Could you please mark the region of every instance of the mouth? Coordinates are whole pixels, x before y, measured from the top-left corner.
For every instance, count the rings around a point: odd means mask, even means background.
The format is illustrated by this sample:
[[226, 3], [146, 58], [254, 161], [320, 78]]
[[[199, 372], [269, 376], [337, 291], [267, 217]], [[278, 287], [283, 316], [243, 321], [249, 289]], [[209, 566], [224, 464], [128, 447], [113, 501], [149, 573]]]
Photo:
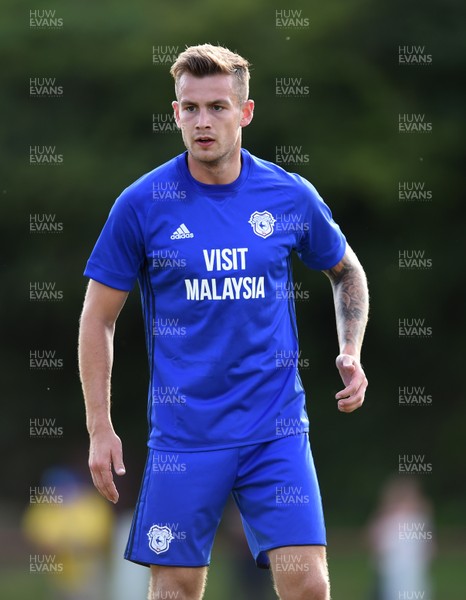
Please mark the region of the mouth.
[[195, 139], [195, 143], [201, 147], [203, 148], [207, 148], [211, 146], [215, 141], [213, 137], [207, 136], [200, 136], [196, 138]]

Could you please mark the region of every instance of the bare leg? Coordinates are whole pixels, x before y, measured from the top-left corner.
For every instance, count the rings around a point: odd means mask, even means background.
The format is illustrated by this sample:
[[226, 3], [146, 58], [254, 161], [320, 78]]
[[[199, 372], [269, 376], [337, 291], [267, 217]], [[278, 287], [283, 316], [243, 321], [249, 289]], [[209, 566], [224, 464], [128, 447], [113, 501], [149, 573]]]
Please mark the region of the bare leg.
[[268, 552], [276, 590], [280, 600], [330, 600], [330, 588], [326, 555], [326, 548], [322, 546], [290, 546], [275, 549]]
[[148, 600], [201, 600], [204, 594], [207, 572], [207, 567], [192, 568], [182, 567], [172, 567], [151, 565], [151, 576], [148, 596]]

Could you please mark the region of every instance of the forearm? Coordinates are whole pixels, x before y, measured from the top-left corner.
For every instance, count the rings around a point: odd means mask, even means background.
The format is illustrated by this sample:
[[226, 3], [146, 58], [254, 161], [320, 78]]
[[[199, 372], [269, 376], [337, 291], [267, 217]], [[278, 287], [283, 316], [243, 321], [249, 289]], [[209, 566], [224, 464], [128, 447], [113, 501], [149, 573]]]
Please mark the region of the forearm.
[[338, 339], [341, 354], [349, 354], [359, 359], [364, 335], [368, 318], [369, 304], [369, 296], [366, 276], [362, 267], [353, 251], [349, 247], [344, 258], [335, 268], [326, 272], [331, 281], [333, 289]]
[[81, 320], [79, 338], [79, 368], [86, 409], [86, 424], [90, 435], [101, 429], [112, 428], [110, 413], [110, 400], [111, 376], [113, 361], [113, 348], [114, 324], [107, 323], [89, 314], [84, 310]]

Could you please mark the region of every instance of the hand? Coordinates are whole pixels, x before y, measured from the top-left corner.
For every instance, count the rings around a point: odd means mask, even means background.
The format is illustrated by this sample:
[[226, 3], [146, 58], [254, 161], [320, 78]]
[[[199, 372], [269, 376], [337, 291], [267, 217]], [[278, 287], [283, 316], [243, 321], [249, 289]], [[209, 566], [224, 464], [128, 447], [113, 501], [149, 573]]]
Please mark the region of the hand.
[[347, 354], [340, 354], [336, 360], [336, 365], [343, 381], [346, 387], [337, 393], [335, 397], [338, 401], [338, 409], [342, 412], [350, 413], [363, 405], [365, 393], [368, 383], [361, 365], [359, 361], [354, 356]]
[[108, 500], [116, 504], [119, 498], [119, 495], [113, 480], [112, 467], [117, 475], [121, 476], [125, 474], [125, 467], [123, 461], [122, 444], [120, 439], [112, 429], [104, 432], [94, 433], [91, 437], [89, 456], [89, 466], [93, 482], [97, 490]]

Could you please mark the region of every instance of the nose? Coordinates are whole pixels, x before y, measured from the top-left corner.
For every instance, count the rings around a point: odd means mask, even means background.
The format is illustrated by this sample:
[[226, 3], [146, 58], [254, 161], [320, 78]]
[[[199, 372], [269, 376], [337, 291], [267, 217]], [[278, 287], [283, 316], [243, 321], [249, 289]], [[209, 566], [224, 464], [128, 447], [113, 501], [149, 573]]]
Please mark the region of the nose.
[[206, 129], [210, 128], [210, 119], [209, 112], [207, 108], [200, 108], [198, 112], [198, 117], [196, 125], [196, 128], [201, 129]]

